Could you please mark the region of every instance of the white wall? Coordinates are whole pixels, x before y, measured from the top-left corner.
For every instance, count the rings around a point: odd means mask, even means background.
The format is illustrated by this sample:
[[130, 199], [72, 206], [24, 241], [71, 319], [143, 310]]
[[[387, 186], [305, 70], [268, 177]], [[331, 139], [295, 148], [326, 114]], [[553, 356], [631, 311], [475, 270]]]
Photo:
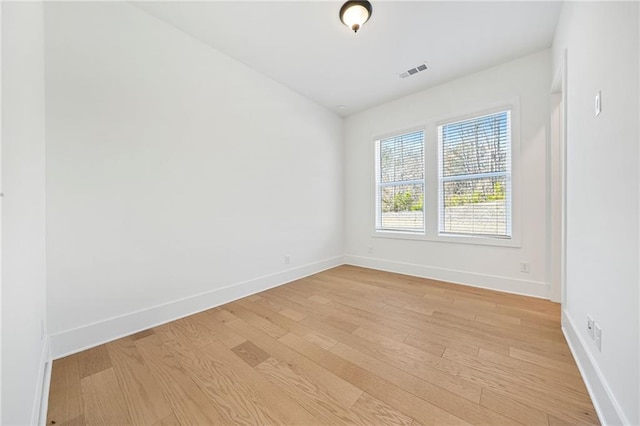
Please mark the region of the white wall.
[[[46, 61], [48, 310], [53, 352], [55, 356], [163, 322], [342, 262], [343, 206], [342, 119], [288, 89], [126, 3], [46, 3], [45, 8], [45, 55]], [[291, 255], [291, 263], [285, 266], [284, 255]]]
[[[640, 189], [639, 132], [639, 3], [591, 3], [569, 2], [564, 5], [553, 46], [554, 70], [561, 66], [563, 51], [567, 48], [567, 282], [566, 325], [569, 335], [574, 337], [573, 344], [603, 420], [608, 423], [640, 424], [640, 365], [639, 338], [640, 334], [639, 301], [639, 193]], [[602, 351], [598, 351], [586, 332], [586, 318], [589, 313], [602, 328]], [[594, 114], [594, 97], [599, 89], [602, 93], [602, 112], [597, 118]]]
[[14, 3], [2, 2], [2, 191], [5, 195], [2, 199], [2, 267], [2, 416], [0, 423], [7, 425], [29, 424], [37, 420], [47, 347], [45, 339], [41, 339], [41, 321], [45, 321], [45, 138], [44, 93], [43, 10], [42, 3]]
[[[503, 64], [368, 110], [348, 118], [345, 125], [346, 141], [346, 260], [351, 263], [507, 291], [543, 296], [548, 296], [548, 269], [546, 251], [547, 204], [546, 187], [546, 145], [549, 119], [550, 51], [545, 51]], [[514, 166], [520, 163], [520, 191], [514, 192], [514, 209], [520, 208], [520, 224], [520, 247], [502, 247], [430, 241], [417, 241], [374, 237], [374, 138], [416, 126], [426, 126], [427, 156], [434, 155], [437, 136], [434, 121], [480, 110], [492, 105], [511, 101], [519, 97], [520, 109], [520, 154], [514, 158]], [[428, 172], [426, 214], [435, 214], [437, 198], [429, 190], [437, 172], [431, 168]], [[530, 262], [530, 273], [520, 273], [520, 261]]]

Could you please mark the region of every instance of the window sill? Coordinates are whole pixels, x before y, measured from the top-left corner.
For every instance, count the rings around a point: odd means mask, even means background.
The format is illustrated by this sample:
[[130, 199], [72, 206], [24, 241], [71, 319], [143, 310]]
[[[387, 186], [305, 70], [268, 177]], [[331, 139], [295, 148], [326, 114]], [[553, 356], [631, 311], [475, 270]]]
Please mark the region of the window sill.
[[503, 247], [520, 248], [521, 244], [518, 238], [513, 237], [508, 239], [458, 235], [427, 235], [423, 233], [417, 233], [397, 231], [374, 231], [372, 238], [393, 239], [420, 241], [444, 243], [448, 243], [472, 245], [477, 245]]

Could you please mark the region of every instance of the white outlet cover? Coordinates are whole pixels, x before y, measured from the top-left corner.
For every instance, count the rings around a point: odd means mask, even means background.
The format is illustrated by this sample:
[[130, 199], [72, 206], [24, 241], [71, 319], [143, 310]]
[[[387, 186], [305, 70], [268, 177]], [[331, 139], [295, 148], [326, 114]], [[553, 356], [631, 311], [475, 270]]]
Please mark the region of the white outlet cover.
[[597, 324], [596, 323], [594, 327], [595, 331], [595, 343], [598, 350], [601, 351], [601, 343], [602, 331], [599, 325]]
[[601, 112], [601, 91], [598, 91], [595, 97], [595, 116], [598, 116]]

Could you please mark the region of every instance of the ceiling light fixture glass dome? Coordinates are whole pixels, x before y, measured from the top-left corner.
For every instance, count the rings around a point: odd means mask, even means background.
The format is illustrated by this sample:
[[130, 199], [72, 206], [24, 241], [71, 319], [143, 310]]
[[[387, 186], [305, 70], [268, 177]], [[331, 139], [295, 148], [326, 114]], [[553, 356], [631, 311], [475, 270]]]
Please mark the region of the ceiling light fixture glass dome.
[[372, 4], [368, 1], [348, 1], [340, 8], [340, 18], [342, 22], [356, 33], [361, 28], [364, 23], [368, 21], [372, 13]]

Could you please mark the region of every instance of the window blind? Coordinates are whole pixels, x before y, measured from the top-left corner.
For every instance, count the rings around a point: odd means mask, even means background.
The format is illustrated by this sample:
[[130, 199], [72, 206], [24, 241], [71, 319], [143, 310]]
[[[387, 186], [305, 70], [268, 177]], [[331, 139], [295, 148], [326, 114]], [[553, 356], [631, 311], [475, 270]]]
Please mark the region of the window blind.
[[439, 234], [477, 235], [504, 238], [511, 238], [511, 125], [510, 110], [472, 118], [439, 126]]
[[415, 232], [424, 232], [424, 131], [420, 130], [376, 141], [376, 229]]

